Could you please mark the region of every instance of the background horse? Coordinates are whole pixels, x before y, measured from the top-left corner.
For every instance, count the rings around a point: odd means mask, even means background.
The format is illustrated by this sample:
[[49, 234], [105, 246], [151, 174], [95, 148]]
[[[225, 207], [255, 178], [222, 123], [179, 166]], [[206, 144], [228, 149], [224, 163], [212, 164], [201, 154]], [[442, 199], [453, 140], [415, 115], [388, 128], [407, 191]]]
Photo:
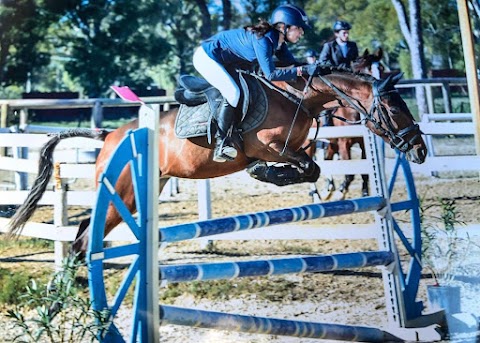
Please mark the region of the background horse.
[[[364, 142], [362, 137], [342, 137], [338, 138], [330, 138], [324, 152], [324, 160], [332, 160], [337, 153], [341, 160], [351, 160], [352, 145], [357, 144], [360, 146], [362, 160], [366, 158]], [[379, 62], [383, 56], [383, 52], [381, 48], [370, 54], [367, 48], [362, 55], [352, 63], [352, 71], [359, 73], [363, 73], [371, 75], [378, 79], [380, 78], [380, 66]], [[335, 183], [332, 175], [324, 175], [326, 183], [322, 190], [319, 192], [315, 185], [315, 191], [323, 201], [344, 199], [348, 193], [349, 187], [354, 179], [354, 174], [346, 176], [337, 191]], [[334, 126], [347, 126], [361, 123], [360, 113], [354, 109], [346, 107], [340, 107], [334, 110], [332, 118], [324, 118]], [[362, 196], [367, 196], [369, 193], [369, 174], [362, 174]], [[306, 143], [310, 146], [306, 153], [313, 157], [316, 152], [316, 145], [314, 141], [310, 141]], [[314, 128], [318, 123], [314, 122]]]
[[[428, 153], [420, 131], [404, 101], [394, 87], [401, 76], [396, 76], [380, 81], [366, 75], [359, 75], [329, 67], [318, 68], [322, 74], [311, 78], [306, 89], [306, 79], [302, 78], [290, 83], [285, 82], [261, 83], [268, 97], [268, 112], [265, 120], [255, 129], [243, 134], [243, 149], [234, 161], [226, 163], [213, 162], [213, 145], [209, 144], [206, 137], [179, 139], [174, 132], [175, 119], [179, 110], [175, 109], [161, 113], [159, 132], [159, 149], [160, 187], [161, 191], [169, 177], [196, 179], [212, 178], [233, 173], [244, 169], [255, 161], [279, 162], [291, 165], [298, 174], [291, 173], [292, 182], [316, 182], [321, 170], [301, 148], [305, 141], [312, 123], [311, 114], [317, 114], [340, 99], [348, 98], [351, 105], [360, 106], [365, 109], [367, 118], [366, 123], [370, 130], [401, 151], [406, 153], [408, 159], [416, 163], [423, 163]], [[135, 129], [139, 122], [135, 120], [110, 133], [92, 130], [70, 130], [59, 133], [42, 147], [39, 167], [40, 171], [24, 204], [18, 208], [10, 223], [10, 234], [18, 233], [33, 213], [51, 177], [53, 168], [52, 155], [56, 145], [64, 138], [80, 136], [104, 140], [104, 144], [97, 158], [96, 165], [96, 181], [105, 168], [110, 156], [129, 129]], [[122, 171], [115, 186], [116, 192], [130, 212], [135, 212], [136, 208], [130, 167], [126, 166]], [[81, 221], [76, 240], [72, 243], [72, 252], [87, 252], [90, 218]], [[106, 222], [104, 232], [107, 236], [123, 219], [111, 204], [107, 211]], [[299, 106], [301, 97], [304, 99], [293, 124], [292, 119]], [[269, 181], [268, 177], [258, 174], [254, 176], [263, 181]]]

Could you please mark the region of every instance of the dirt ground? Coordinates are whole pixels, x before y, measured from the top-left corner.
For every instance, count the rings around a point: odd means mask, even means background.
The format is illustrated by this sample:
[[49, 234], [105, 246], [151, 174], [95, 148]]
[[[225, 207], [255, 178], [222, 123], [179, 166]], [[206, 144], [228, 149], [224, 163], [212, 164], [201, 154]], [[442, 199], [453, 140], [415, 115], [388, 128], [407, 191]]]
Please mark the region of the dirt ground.
[[[362, 272], [305, 274], [268, 277], [263, 286], [279, 284], [283, 288], [276, 299], [266, 299], [255, 294], [246, 294], [231, 296], [225, 295], [216, 300], [196, 298], [188, 294], [181, 295], [175, 300], [174, 305], [217, 311], [300, 320], [381, 327], [388, 328], [383, 283], [379, 269], [371, 268]], [[162, 263], [169, 263], [196, 260], [224, 260], [278, 256], [284, 254], [294, 255], [303, 253], [312, 254], [324, 254], [370, 250], [376, 250], [376, 242], [372, 240], [344, 240], [326, 241], [322, 240], [268, 241], [215, 241], [213, 252], [203, 252], [197, 242], [176, 243], [168, 246], [160, 253]], [[312, 203], [309, 184], [279, 187], [252, 180], [244, 172], [211, 181], [212, 218], [301, 205]], [[459, 220], [467, 224], [480, 224], [480, 214], [478, 207], [480, 196], [480, 182], [478, 178], [441, 179], [420, 177], [416, 181], [418, 194], [424, 204], [437, 203], [439, 198], [455, 199]], [[161, 342], [183, 343], [216, 342], [220, 343], [241, 342], [309, 343], [317, 340], [264, 335], [258, 335], [165, 325], [161, 327]], [[159, 207], [161, 227], [177, 223], [193, 221], [198, 218], [197, 185], [194, 181], [180, 180], [180, 193], [162, 201]], [[462, 311], [480, 315], [480, 286], [478, 282], [463, 284]], [[316, 220], [317, 224], [363, 224], [371, 222], [373, 216], [366, 214], [356, 214]], [[52, 222], [52, 210], [47, 206], [37, 211], [33, 221]], [[72, 225], [89, 212], [82, 207], [70, 210]], [[351, 188], [350, 198], [360, 197], [360, 180], [358, 176]], [[422, 280], [418, 297], [426, 303], [426, 285], [432, 282], [427, 278]], [[405, 185], [400, 181], [394, 192], [394, 198], [405, 198]], [[127, 322], [131, 313], [127, 310], [120, 312], [120, 323]], [[54, 259], [45, 255], [43, 265], [50, 264]], [[127, 331], [128, 323], [120, 326]], [[9, 325], [2, 325], [8, 332]], [[433, 209], [431, 215], [439, 214]], [[85, 188], [85, 183], [76, 186]], [[256, 237], [253, 229], [251, 237]], [[4, 339], [8, 340], [5, 330]], [[258, 282], [251, 278], [252, 283]]]

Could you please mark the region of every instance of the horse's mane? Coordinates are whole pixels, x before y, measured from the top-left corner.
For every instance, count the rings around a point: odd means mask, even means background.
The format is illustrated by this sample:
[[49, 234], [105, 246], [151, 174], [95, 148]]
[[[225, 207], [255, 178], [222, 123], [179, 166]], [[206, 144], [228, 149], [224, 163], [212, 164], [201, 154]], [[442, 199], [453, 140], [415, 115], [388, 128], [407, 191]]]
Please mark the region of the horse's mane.
[[376, 80], [374, 77], [368, 74], [360, 72], [357, 72], [350, 68], [346, 67], [338, 66], [334, 66], [328, 63], [319, 63], [318, 65], [324, 70], [328, 70], [333, 74], [339, 74], [352, 75], [357, 78], [364, 81], [368, 81], [372, 82]]

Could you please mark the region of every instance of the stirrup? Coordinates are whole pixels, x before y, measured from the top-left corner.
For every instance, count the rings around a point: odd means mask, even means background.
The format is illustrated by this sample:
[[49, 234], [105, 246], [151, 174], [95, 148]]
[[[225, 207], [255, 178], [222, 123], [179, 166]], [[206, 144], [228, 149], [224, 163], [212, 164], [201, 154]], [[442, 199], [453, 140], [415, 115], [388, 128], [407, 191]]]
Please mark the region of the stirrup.
[[[213, 159], [216, 162], [220, 162], [220, 163], [228, 161], [232, 161], [236, 158], [238, 153], [235, 147], [231, 146], [233, 145], [230, 141], [228, 137], [225, 137], [219, 144], [217, 140], [217, 146], [215, 147]], [[228, 145], [226, 144], [228, 141]]]

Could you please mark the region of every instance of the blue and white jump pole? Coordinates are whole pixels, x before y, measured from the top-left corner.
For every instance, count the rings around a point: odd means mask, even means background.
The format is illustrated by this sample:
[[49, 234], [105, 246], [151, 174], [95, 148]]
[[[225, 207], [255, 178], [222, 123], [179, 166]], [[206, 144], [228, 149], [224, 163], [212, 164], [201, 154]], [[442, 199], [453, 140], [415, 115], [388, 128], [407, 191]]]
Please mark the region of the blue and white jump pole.
[[[384, 179], [384, 170], [374, 136], [370, 132], [366, 139], [367, 159], [372, 162], [371, 187], [374, 196], [358, 199], [302, 206], [158, 228], [158, 151], [157, 144], [159, 107], [143, 105], [140, 110], [140, 128], [128, 133], [111, 158], [110, 163], [100, 178], [97, 205], [93, 210], [88, 261], [91, 296], [95, 310], [109, 309], [112, 321], [108, 335], [101, 339], [106, 342], [127, 342], [116, 323], [116, 315], [130, 287], [135, 284], [135, 294], [133, 303], [132, 328], [128, 342], [159, 342], [159, 318], [161, 323], [269, 334], [355, 341], [380, 342], [400, 340], [397, 336], [376, 328], [307, 322], [229, 314], [158, 305], [158, 282], [182, 282], [280, 274], [313, 272], [370, 266], [388, 266], [382, 269], [390, 327], [405, 328], [422, 316], [422, 303], [416, 300], [421, 269], [420, 259], [421, 247], [418, 201], [409, 165], [402, 156], [398, 156], [391, 181], [388, 187]], [[379, 232], [379, 251], [349, 253], [325, 256], [305, 256], [249, 261], [158, 266], [158, 244], [211, 236], [216, 234], [256, 228], [279, 224], [366, 211], [373, 212]], [[135, 240], [124, 245], [104, 248], [103, 233], [107, 208], [112, 202], [135, 236]], [[112, 300], [108, 298], [104, 279], [105, 275], [104, 264], [112, 259], [129, 256], [132, 261], [124, 279]], [[131, 215], [115, 190], [115, 184], [122, 170], [127, 164], [131, 168], [138, 213], [137, 218]], [[403, 170], [409, 198], [392, 204], [390, 197], [399, 169]], [[413, 238], [410, 242], [395, 221], [392, 212], [410, 210]], [[407, 268], [402, 267], [406, 261], [401, 261], [396, 246], [396, 240], [400, 240], [410, 255]], [[420, 334], [416, 330], [403, 334], [413, 340]]]

